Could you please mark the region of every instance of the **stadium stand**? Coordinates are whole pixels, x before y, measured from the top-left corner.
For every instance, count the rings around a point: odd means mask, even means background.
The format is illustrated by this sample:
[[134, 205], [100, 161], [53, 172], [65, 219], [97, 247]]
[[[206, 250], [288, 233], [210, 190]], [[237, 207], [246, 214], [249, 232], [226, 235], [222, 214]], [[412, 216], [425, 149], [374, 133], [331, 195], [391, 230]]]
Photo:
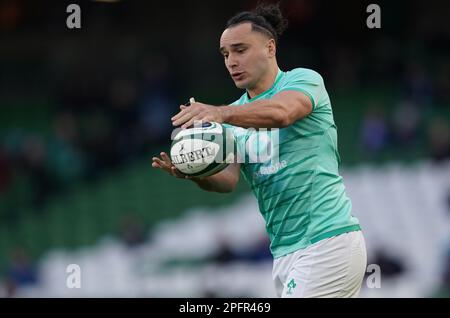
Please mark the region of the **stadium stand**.
[[[218, 296], [269, 297], [274, 295], [271, 277], [271, 255], [254, 259], [242, 256], [252, 254], [255, 250], [268, 248], [264, 226], [255, 200], [251, 194], [247, 194], [220, 208], [213, 210], [200, 206], [185, 211], [178, 217], [159, 223], [140, 245], [130, 247], [115, 237], [105, 237], [94, 245], [71, 250], [55, 249], [45, 254], [39, 264], [40, 284], [18, 290], [18, 295], [41, 297], [98, 297], [185, 297]], [[360, 219], [367, 240], [369, 264], [376, 258], [376, 251], [380, 250], [401, 262], [404, 269], [395, 275], [384, 275], [382, 266], [380, 289], [363, 287], [362, 297], [426, 297], [432, 295], [440, 284], [445, 265], [445, 253], [450, 241], [450, 215], [447, 200], [450, 189], [450, 161], [438, 165], [425, 161], [409, 165], [392, 163], [377, 167], [362, 165], [342, 170], [349, 195], [353, 201], [354, 213]], [[83, 289], [68, 289], [65, 284], [67, 263], [81, 266]], [[228, 250], [228, 261], [216, 257], [225, 245]]]

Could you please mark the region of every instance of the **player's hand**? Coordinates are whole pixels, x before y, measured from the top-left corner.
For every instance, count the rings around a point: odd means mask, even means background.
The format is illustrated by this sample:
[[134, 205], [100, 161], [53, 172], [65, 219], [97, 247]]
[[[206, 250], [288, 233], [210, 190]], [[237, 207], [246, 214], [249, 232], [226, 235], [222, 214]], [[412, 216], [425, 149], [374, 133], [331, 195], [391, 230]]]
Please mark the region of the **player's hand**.
[[187, 179], [191, 179], [191, 177], [182, 173], [174, 166], [169, 157], [165, 152], [161, 152], [160, 155], [161, 155], [161, 159], [157, 157], [153, 157], [152, 160], [152, 167], [154, 168], [158, 168], [178, 178]]
[[181, 111], [171, 118], [173, 126], [181, 126], [182, 130], [195, 124], [193, 123], [199, 121], [206, 122], [214, 122], [223, 123], [223, 114], [221, 110], [221, 107], [217, 106], [209, 105], [197, 102], [190, 102], [190, 106], [180, 105]]

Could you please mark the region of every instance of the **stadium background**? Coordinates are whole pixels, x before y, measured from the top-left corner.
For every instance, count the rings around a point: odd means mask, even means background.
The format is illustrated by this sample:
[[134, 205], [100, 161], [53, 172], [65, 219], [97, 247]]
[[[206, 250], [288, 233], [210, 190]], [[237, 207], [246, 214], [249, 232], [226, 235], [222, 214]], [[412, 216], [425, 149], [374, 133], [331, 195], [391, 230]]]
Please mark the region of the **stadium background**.
[[[0, 0], [0, 296], [37, 297], [135, 297], [272, 296], [271, 263], [264, 227], [254, 199], [243, 180], [235, 193], [226, 195], [202, 192], [193, 184], [172, 178], [151, 167], [150, 157], [169, 147], [171, 128], [170, 118], [189, 97], [212, 104], [230, 103], [241, 95], [229, 78], [218, 50], [218, 40], [227, 19], [240, 10], [253, 8], [257, 1], [194, 1], [178, 2], [120, 1], [98, 2], [91, 1], [45, 2], [18, 0]], [[378, 31], [366, 28], [366, 1], [341, 2], [293, 0], [280, 3], [291, 24], [278, 47], [278, 61], [283, 70], [304, 66], [319, 71], [325, 79], [339, 131], [339, 146], [345, 183], [366, 235], [370, 263], [381, 266], [381, 288], [368, 288], [365, 281], [361, 297], [409, 297], [449, 296], [450, 285], [450, 40], [449, 3], [433, 1], [375, 1], [381, 6], [382, 26]], [[66, 6], [72, 2], [81, 6], [81, 30], [66, 28]], [[81, 289], [69, 289], [66, 285], [68, 264], [78, 264], [81, 269]]]

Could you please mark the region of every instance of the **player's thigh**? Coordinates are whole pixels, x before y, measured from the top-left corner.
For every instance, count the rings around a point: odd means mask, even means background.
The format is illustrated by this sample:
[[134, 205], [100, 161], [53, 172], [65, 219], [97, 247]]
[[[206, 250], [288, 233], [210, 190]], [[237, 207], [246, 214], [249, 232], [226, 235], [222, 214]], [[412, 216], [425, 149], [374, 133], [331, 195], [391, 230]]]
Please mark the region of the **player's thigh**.
[[343, 287], [339, 296], [340, 297], [358, 297], [362, 284], [366, 270], [367, 264], [367, 255], [365, 242], [364, 237], [361, 231], [353, 232], [352, 251], [350, 260], [348, 273]]
[[308, 252], [303, 254], [293, 262], [283, 288], [282, 297], [350, 297], [358, 293], [360, 288], [366, 265], [365, 252], [365, 247], [361, 244], [360, 237], [356, 232], [351, 232], [327, 239], [321, 241], [313, 245]]

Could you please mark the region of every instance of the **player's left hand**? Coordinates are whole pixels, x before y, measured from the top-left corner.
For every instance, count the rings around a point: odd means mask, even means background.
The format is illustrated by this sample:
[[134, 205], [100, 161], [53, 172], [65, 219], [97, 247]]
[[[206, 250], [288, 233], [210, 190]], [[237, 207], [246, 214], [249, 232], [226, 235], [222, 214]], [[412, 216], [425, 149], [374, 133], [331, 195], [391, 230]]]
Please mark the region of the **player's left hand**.
[[223, 116], [220, 107], [201, 103], [197, 102], [191, 102], [189, 106], [184, 105], [180, 105], [181, 111], [171, 118], [173, 126], [177, 126], [181, 125], [181, 128], [184, 129], [193, 125], [196, 121], [207, 122], [214, 122], [223, 123]]

